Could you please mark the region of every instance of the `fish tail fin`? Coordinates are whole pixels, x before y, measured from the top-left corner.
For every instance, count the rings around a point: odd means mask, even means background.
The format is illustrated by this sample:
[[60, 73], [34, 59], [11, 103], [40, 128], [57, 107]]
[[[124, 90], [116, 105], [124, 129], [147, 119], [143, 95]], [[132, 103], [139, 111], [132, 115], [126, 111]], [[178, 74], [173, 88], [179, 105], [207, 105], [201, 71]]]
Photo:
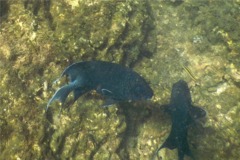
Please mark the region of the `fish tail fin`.
[[53, 96], [49, 101], [47, 105], [46, 110], [48, 110], [48, 108], [53, 101], [58, 100], [63, 104], [65, 101], [70, 92], [74, 90], [75, 88], [75, 87], [74, 83], [70, 83], [69, 85], [66, 85], [57, 90]]

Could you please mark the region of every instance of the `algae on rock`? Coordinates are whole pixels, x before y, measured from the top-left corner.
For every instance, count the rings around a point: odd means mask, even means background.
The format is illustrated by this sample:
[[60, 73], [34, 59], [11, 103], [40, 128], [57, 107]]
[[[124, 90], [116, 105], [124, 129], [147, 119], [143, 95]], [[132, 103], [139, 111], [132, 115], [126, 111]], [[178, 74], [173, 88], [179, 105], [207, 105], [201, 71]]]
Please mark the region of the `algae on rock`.
[[[165, 139], [170, 129], [170, 120], [168, 115], [164, 113], [161, 105], [168, 103], [172, 84], [180, 79], [186, 80], [189, 84], [193, 100], [193, 104], [201, 106], [208, 111], [207, 122], [202, 126], [192, 127], [189, 132], [190, 147], [195, 157], [203, 159], [236, 159], [240, 156], [238, 150], [240, 146], [239, 127], [240, 90], [239, 25], [239, 2], [202, 0], [202, 1], [187, 0], [177, 4], [173, 1], [112, 1], [72, 0], [52, 1], [49, 10], [41, 4], [36, 15], [32, 10], [33, 6], [39, 0], [34, 0], [24, 7], [24, 3], [19, 1], [8, 1], [9, 10], [6, 10], [4, 19], [1, 23], [0, 30], [0, 100], [1, 104], [0, 111], [0, 159], [125, 159], [149, 159], [152, 154]], [[102, 98], [92, 92], [82, 97], [70, 108], [64, 110], [59, 117], [60, 104], [51, 105], [49, 112], [45, 114], [45, 109], [47, 102], [59, 85], [51, 84], [61, 73], [65, 67], [74, 62], [96, 59], [110, 61], [132, 67], [146, 78], [154, 90], [155, 95], [152, 101], [139, 104], [123, 104], [106, 109], [101, 108]], [[177, 158], [174, 151], [164, 149], [159, 155], [164, 159]], [[51, 14], [52, 19], [44, 15], [46, 10]]]
[[64, 111], [59, 118], [59, 111], [56, 105], [51, 108], [49, 113], [45, 113], [46, 104], [53, 92], [52, 88], [57, 86], [52, 85], [52, 81], [58, 77], [64, 68], [71, 63], [86, 60], [101, 60], [112, 61], [130, 66], [134, 64], [143, 57], [152, 54], [155, 48], [153, 29], [153, 21], [150, 8], [147, 2], [113, 1], [80, 1], [76, 3], [67, 0], [63, 1], [40, 1], [36, 0], [32, 1], [26, 1], [22, 2], [18, 1], [9, 1], [9, 10], [7, 20], [1, 23], [0, 48], [1, 61], [0, 59], [1, 91], [0, 99], [1, 103], [0, 118], [1, 136], [0, 153], [1, 151], [0, 159], [65, 159], [69, 158], [78, 159], [112, 157], [117, 157], [116, 150], [121, 140], [120, 134], [125, 131], [125, 119], [124, 115], [118, 115], [116, 106], [112, 108], [108, 111], [101, 108], [101, 99], [91, 92], [97, 100], [91, 99], [87, 95], [81, 99], [79, 103], [70, 108], [69, 112]]

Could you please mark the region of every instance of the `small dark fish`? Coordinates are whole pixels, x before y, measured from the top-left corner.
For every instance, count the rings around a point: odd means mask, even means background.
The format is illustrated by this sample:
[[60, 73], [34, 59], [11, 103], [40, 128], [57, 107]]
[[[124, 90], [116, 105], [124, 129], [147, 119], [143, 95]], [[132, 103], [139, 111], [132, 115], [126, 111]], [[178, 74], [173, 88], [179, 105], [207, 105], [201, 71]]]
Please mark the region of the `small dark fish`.
[[188, 155], [188, 156], [193, 158], [193, 156], [189, 148], [188, 142], [187, 140], [188, 128], [195, 120], [206, 116], [206, 111], [198, 107], [194, 106], [190, 103], [192, 103], [190, 92], [188, 86], [186, 82], [182, 80], [181, 80], [176, 83], [173, 86], [171, 95], [170, 104], [166, 105], [166, 110], [171, 116], [172, 122], [171, 131], [167, 139], [157, 151], [156, 155], [160, 149], [165, 148], [173, 149], [177, 148], [178, 150], [178, 160], [182, 160], [184, 159], [184, 155]]
[[129, 68], [124, 67], [118, 64], [108, 62], [100, 61], [87, 61], [83, 62], [75, 63], [65, 69], [60, 77], [67, 76], [70, 82], [66, 85], [57, 90], [53, 96], [49, 101], [46, 110], [52, 102], [58, 99], [63, 105], [69, 93], [73, 91], [74, 97], [73, 102], [75, 102], [79, 97], [88, 92], [92, 90], [96, 90], [100, 94], [106, 97], [107, 101], [106, 106], [113, 104], [117, 102], [126, 101], [133, 101], [149, 99], [153, 96], [153, 92], [148, 84], [140, 75]]

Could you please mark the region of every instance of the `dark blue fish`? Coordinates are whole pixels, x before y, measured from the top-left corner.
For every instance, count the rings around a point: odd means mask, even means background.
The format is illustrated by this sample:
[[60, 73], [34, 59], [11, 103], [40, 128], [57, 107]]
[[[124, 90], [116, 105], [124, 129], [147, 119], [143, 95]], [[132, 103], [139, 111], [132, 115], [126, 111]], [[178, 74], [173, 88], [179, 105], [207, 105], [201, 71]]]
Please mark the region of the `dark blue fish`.
[[74, 102], [81, 96], [87, 92], [92, 90], [96, 90], [100, 94], [104, 96], [107, 100], [106, 106], [117, 102], [128, 101], [133, 101], [149, 99], [153, 96], [153, 92], [148, 84], [140, 75], [129, 68], [124, 67], [118, 64], [108, 62], [98, 61], [87, 61], [83, 62], [75, 63], [65, 69], [60, 77], [67, 76], [69, 79], [69, 84], [66, 85], [57, 90], [53, 96], [49, 101], [47, 105], [47, 110], [52, 101], [59, 100], [63, 105], [69, 93], [73, 91], [74, 98], [73, 101]]
[[194, 106], [190, 103], [192, 103], [190, 92], [188, 86], [186, 82], [182, 80], [179, 81], [173, 85], [171, 96], [170, 104], [165, 106], [166, 107], [166, 111], [170, 113], [172, 121], [171, 131], [167, 139], [157, 151], [157, 154], [159, 150], [163, 148], [175, 149], [176, 147], [178, 150], [178, 160], [182, 160], [184, 159], [184, 155], [187, 155], [193, 158], [193, 156], [189, 148], [188, 141], [187, 142], [188, 127], [197, 119], [206, 116], [206, 111], [198, 107]]

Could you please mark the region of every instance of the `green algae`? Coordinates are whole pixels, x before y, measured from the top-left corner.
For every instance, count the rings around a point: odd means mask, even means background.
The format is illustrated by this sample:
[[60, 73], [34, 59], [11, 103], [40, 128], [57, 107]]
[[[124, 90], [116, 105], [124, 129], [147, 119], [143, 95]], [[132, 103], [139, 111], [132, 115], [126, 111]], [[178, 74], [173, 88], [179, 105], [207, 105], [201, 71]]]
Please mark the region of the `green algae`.
[[[149, 159], [157, 148], [162, 144], [168, 135], [171, 124], [169, 116], [165, 113], [160, 105], [168, 103], [172, 84], [180, 79], [185, 79], [189, 84], [194, 104], [205, 108], [208, 113], [205, 123], [192, 126], [189, 131], [189, 139], [190, 147], [195, 157], [199, 159], [238, 159], [240, 142], [239, 131], [240, 91], [239, 24], [239, 1], [194, 1], [190, 0], [177, 4], [172, 1], [96, 1], [51, 1], [50, 12], [52, 16], [52, 21], [47, 17], [42, 3], [37, 14], [32, 13], [33, 1], [25, 8], [23, 2], [9, 1], [9, 9], [5, 20], [1, 22], [0, 47], [0, 87], [1, 91], [0, 100], [1, 104], [0, 115], [0, 159]], [[49, 112], [45, 112], [46, 103], [59, 86], [51, 84], [61, 73], [65, 67], [74, 62], [92, 59], [105, 60], [123, 64], [131, 67], [146, 78], [154, 90], [155, 95], [151, 102], [115, 105], [107, 109], [100, 108], [103, 99], [92, 92], [82, 97], [70, 109], [64, 109], [59, 117], [60, 105], [56, 103], [50, 107]], [[158, 154], [165, 159], [176, 159], [177, 155], [176, 151], [164, 149]]]

